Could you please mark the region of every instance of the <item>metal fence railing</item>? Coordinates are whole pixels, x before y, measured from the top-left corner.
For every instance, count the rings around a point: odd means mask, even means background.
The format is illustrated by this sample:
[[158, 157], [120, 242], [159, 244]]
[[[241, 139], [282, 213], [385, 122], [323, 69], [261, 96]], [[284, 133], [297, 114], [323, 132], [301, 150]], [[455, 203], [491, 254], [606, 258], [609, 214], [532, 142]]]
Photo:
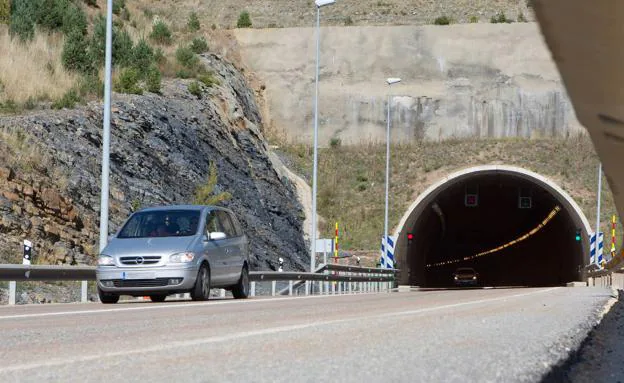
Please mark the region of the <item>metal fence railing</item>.
[[[250, 289], [251, 296], [257, 296], [257, 284], [271, 283], [270, 295], [277, 295], [277, 282], [287, 282], [289, 286], [278, 293], [283, 294], [296, 295], [348, 293], [389, 291], [393, 286], [397, 270], [329, 264], [318, 268], [316, 273], [304, 272], [290, 272], [258, 271], [250, 272]], [[81, 281], [81, 302], [88, 302], [88, 281], [94, 281], [96, 277], [94, 266], [64, 266], [42, 265], [0, 265], [0, 281], [9, 281], [9, 305], [16, 304], [16, 281]], [[221, 296], [225, 296], [225, 290], [221, 290]]]

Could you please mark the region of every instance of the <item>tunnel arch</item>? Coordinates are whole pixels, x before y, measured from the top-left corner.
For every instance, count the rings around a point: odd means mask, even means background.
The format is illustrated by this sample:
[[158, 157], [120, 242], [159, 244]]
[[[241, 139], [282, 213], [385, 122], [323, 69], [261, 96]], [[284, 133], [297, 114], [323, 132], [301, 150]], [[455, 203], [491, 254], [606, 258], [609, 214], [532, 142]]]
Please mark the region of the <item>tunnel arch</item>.
[[[573, 280], [581, 280], [583, 267], [589, 263], [589, 238], [592, 233], [588, 220], [576, 202], [554, 182], [539, 174], [519, 167], [503, 165], [486, 165], [468, 168], [452, 173], [432, 185], [419, 195], [404, 214], [394, 233], [397, 238], [395, 257], [400, 271], [398, 283], [433, 287], [453, 285], [451, 276], [455, 267], [472, 267], [485, 271], [480, 277], [482, 283], [495, 286], [510, 285], [556, 285]], [[474, 254], [511, 242], [537, 227], [556, 205], [561, 209], [552, 220], [533, 235], [504, 249], [475, 260]], [[528, 209], [520, 209], [515, 203], [523, 193], [530, 195], [532, 206]], [[478, 207], [466, 207], [465, 193], [478, 193]], [[581, 231], [582, 241], [574, 241], [576, 231]], [[413, 240], [408, 242], [407, 233], [413, 233]], [[431, 266], [446, 262], [451, 263], [443, 266]]]

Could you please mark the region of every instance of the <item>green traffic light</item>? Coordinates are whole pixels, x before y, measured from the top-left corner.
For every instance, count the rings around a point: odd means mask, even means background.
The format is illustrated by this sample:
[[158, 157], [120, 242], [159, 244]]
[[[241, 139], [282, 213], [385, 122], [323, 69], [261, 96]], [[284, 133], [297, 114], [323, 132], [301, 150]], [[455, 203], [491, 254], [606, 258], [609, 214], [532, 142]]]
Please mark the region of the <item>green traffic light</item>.
[[576, 235], [575, 239], [577, 240], [575, 241], [580, 241], [581, 240], [581, 236], [580, 235]]

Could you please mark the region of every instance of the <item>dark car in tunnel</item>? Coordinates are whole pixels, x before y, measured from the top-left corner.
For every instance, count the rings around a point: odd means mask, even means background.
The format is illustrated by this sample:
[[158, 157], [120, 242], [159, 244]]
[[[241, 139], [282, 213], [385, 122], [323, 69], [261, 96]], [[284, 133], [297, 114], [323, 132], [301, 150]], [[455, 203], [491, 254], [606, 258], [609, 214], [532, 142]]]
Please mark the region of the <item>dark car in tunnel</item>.
[[478, 283], [478, 273], [472, 268], [458, 268], [453, 274], [453, 279], [456, 286], [476, 286]]

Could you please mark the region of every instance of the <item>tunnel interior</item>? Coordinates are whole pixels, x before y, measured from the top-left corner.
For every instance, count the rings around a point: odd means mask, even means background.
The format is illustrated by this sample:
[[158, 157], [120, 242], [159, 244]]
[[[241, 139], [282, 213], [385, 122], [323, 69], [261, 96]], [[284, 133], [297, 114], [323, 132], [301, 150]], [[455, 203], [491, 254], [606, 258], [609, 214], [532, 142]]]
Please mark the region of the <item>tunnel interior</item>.
[[558, 286], [570, 281], [579, 280], [584, 262], [584, 240], [577, 240], [576, 235], [582, 228], [574, 210], [567, 209], [553, 193], [538, 183], [515, 174], [495, 172], [469, 176], [441, 187], [425, 205], [412, 223], [403, 228], [403, 232], [414, 233], [413, 239], [405, 245], [409, 284], [425, 287], [450, 287], [456, 285], [452, 275], [459, 267], [472, 267], [478, 272], [478, 286]]

